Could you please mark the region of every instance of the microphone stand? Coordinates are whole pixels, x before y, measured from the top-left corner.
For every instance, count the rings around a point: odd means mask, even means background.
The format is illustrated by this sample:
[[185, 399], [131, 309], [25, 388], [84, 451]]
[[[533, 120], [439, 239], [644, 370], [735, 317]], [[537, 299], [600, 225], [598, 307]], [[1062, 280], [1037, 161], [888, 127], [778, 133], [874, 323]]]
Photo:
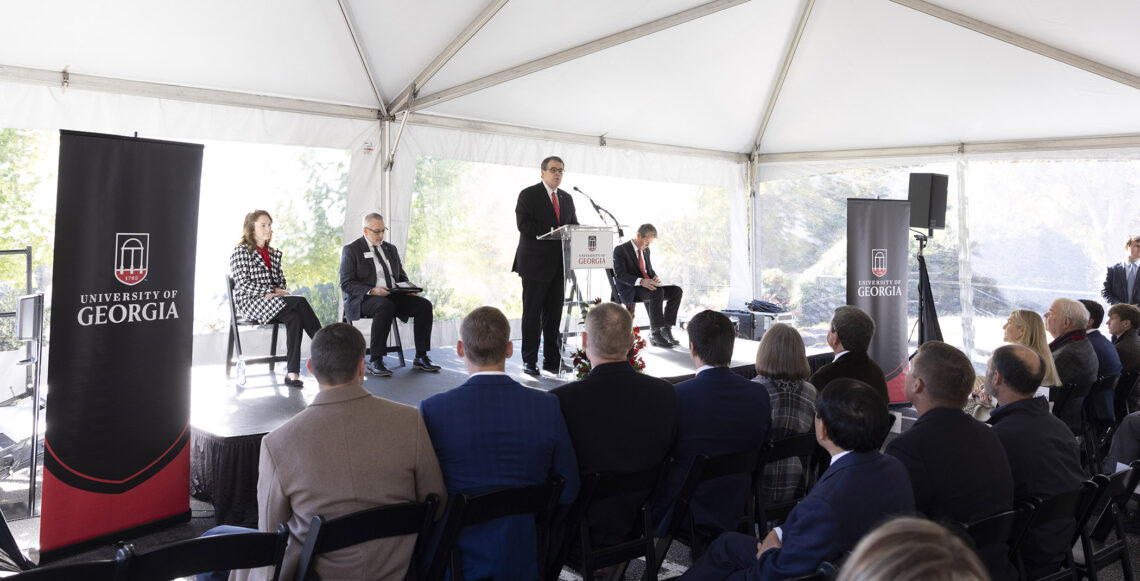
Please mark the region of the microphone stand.
[[590, 196], [575, 186], [572, 189], [586, 197], [590, 202], [601, 220], [604, 224], [606, 220], [606, 215], [608, 215], [613, 224], [617, 229], [620, 238], [624, 238], [624, 234], [623, 230], [612, 213], [598, 205]]

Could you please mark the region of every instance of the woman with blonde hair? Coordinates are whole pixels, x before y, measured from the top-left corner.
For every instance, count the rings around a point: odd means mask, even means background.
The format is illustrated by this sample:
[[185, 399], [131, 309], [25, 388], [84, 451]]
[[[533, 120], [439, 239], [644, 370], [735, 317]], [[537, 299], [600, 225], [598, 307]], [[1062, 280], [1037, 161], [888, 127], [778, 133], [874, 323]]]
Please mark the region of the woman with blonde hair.
[[859, 542], [839, 573], [837, 581], [989, 581], [990, 577], [975, 552], [957, 536], [937, 523], [924, 519], [912, 517], [901, 517], [889, 521], [870, 532]]
[[[1003, 327], [1004, 332], [1003, 341], [1027, 346], [1041, 356], [1045, 366], [1045, 373], [1042, 382], [1042, 386], [1055, 387], [1061, 384], [1049, 346], [1049, 342], [1042, 317], [1032, 310], [1019, 309], [1011, 312], [1007, 321]], [[966, 412], [981, 420], [988, 420], [989, 413], [995, 407], [991, 397], [978, 384], [967, 403]]]
[[282, 270], [282, 252], [270, 246], [273, 220], [266, 210], [255, 210], [245, 216], [241, 238], [231, 254], [229, 263], [233, 282], [234, 307], [246, 318], [264, 324], [276, 322], [286, 326], [287, 360], [287, 372], [284, 384], [290, 387], [304, 387], [299, 375], [302, 330], [311, 338], [322, 328], [320, 321], [305, 298], [291, 294], [286, 288], [286, 280]]
[[[753, 380], [765, 386], [769, 395], [772, 414], [769, 438], [775, 440], [795, 435], [812, 432], [814, 427], [816, 388], [806, 380], [811, 374], [803, 339], [797, 330], [787, 324], [777, 323], [765, 332], [758, 347], [755, 364], [757, 375]], [[766, 501], [770, 503], [789, 500], [803, 491], [804, 485], [801, 481], [801, 466], [798, 459], [790, 458], [765, 466], [761, 482]]]

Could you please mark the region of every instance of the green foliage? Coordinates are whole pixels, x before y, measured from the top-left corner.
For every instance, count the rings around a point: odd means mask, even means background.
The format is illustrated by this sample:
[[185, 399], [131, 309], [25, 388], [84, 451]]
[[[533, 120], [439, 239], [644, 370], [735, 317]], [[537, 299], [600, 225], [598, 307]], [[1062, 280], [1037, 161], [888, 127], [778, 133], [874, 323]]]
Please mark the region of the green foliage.
[[720, 309], [726, 306], [728, 288], [730, 284], [729, 271], [731, 261], [727, 258], [731, 251], [731, 229], [728, 191], [723, 188], [701, 187], [697, 193], [696, 213], [658, 224], [659, 238], [656, 244], [661, 249], [654, 252], [654, 256], [668, 259], [659, 262], [668, 266], [663, 270], [655, 259], [655, 270], [669, 272], [666, 284], [677, 284], [684, 289], [686, 310], [698, 307]]
[[[44, 133], [12, 129], [0, 129], [0, 249], [7, 250], [22, 249], [28, 246], [33, 247], [33, 291], [43, 289], [43, 278], [50, 270], [52, 262], [53, 223], [34, 203], [35, 190], [45, 177], [35, 173], [35, 166], [43, 160], [49, 140]], [[16, 298], [26, 293], [26, 265], [24, 255], [0, 255], [0, 311], [15, 311]], [[13, 341], [14, 329], [13, 319], [5, 319], [0, 326], [0, 350], [11, 350], [22, 344]]]

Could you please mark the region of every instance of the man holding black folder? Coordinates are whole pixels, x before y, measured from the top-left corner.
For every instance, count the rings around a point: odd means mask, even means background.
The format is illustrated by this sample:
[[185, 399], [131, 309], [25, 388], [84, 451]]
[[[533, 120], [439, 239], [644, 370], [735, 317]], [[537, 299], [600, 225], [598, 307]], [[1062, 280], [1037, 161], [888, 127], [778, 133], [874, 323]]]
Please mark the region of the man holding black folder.
[[340, 287], [344, 295], [344, 316], [350, 322], [365, 317], [371, 317], [370, 354], [366, 367], [368, 373], [377, 376], [389, 376], [393, 374], [383, 363], [389, 333], [394, 316], [406, 322], [409, 318], [414, 319], [414, 335], [416, 352], [412, 367], [425, 371], [439, 371], [440, 367], [433, 364], [428, 356], [433, 320], [433, 304], [417, 294], [418, 288], [411, 284], [402, 266], [396, 247], [383, 240], [387, 230], [383, 216], [377, 213], [370, 213], [363, 218], [363, 236], [343, 247], [340, 268]]

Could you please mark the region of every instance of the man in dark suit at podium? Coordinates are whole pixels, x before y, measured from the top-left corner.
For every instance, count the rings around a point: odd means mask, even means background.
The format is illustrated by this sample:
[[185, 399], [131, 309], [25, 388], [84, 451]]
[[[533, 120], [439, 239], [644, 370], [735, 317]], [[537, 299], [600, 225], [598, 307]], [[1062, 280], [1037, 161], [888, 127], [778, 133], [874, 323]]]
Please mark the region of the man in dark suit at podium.
[[657, 238], [657, 229], [651, 224], [642, 224], [630, 242], [618, 245], [614, 250], [614, 272], [615, 284], [621, 302], [630, 305], [640, 300], [647, 303], [651, 329], [650, 341], [654, 346], [672, 348], [680, 343], [671, 335], [671, 327], [676, 324], [677, 315], [683, 291], [678, 285], [663, 285], [653, 269], [650, 257], [649, 245]]
[[578, 225], [573, 200], [569, 194], [558, 189], [564, 173], [564, 164], [560, 158], [551, 156], [543, 160], [541, 166], [541, 182], [522, 190], [519, 195], [515, 210], [519, 239], [512, 271], [518, 273], [522, 280], [522, 356], [525, 373], [536, 376], [540, 373], [537, 365], [539, 338], [543, 340], [543, 369], [555, 374], [565, 365], [561, 362], [559, 329], [564, 298], [564, 285], [565, 277], [562, 252], [562, 240], [539, 240], [535, 238], [563, 225]]
[[363, 218], [363, 236], [343, 247], [340, 265], [340, 286], [344, 296], [344, 316], [350, 322], [365, 317], [373, 318], [370, 337], [370, 358], [366, 365], [366, 371], [373, 376], [391, 376], [392, 372], [383, 363], [393, 319], [397, 317], [406, 322], [410, 318], [414, 319], [414, 336], [416, 352], [412, 367], [425, 371], [438, 372], [440, 367], [432, 363], [428, 355], [433, 321], [433, 304], [427, 299], [416, 295], [395, 291], [400, 283], [410, 283], [402, 266], [396, 247], [383, 240], [387, 229], [380, 213], [370, 213]]

